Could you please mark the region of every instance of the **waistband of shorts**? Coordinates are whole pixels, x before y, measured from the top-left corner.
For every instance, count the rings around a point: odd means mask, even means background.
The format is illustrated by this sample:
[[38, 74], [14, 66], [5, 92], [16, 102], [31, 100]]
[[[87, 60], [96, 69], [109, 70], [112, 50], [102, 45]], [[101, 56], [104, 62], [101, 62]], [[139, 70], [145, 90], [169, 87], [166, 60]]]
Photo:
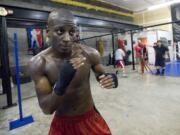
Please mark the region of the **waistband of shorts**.
[[87, 119], [97, 114], [97, 112], [94, 107], [92, 108], [88, 111], [80, 115], [72, 116], [65, 116], [57, 115], [59, 114], [55, 113], [55, 118], [62, 120], [69, 121], [78, 121], [82, 120]]

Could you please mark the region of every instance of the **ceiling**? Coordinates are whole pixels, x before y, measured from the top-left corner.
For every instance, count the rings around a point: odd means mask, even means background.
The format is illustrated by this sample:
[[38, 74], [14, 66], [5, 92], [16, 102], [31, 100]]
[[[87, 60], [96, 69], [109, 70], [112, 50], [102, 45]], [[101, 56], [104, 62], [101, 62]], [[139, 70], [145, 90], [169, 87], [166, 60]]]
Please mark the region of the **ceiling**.
[[142, 11], [148, 8], [149, 7], [154, 5], [161, 4], [168, 1], [173, 1], [171, 0], [99, 0], [107, 3], [110, 3], [117, 6], [130, 10], [135, 12]]
[[[25, 9], [23, 8], [11, 7], [11, 8], [14, 12], [11, 16], [7, 16], [7, 26], [10, 27], [29, 28], [27, 27], [40, 28], [46, 28], [46, 24], [49, 12], [36, 10]], [[95, 31], [108, 32], [125, 31], [130, 29], [134, 29], [139, 27], [139, 26], [131, 24], [126, 23], [122, 23], [113, 21], [109, 21], [101, 19], [94, 18], [88, 17], [76, 16], [75, 14], [75, 20], [78, 26], [81, 26], [83, 31]], [[9, 6], [5, 7], [8, 8], [8, 7]], [[92, 28], [94, 29], [91, 29]]]

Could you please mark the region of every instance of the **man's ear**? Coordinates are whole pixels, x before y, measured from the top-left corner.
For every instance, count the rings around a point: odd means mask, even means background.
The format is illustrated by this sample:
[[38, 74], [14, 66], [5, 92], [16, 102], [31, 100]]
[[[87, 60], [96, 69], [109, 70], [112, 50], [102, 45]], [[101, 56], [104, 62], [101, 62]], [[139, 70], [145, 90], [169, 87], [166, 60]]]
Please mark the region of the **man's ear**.
[[50, 32], [48, 27], [47, 26], [46, 32], [46, 36], [49, 37], [49, 32]]
[[49, 28], [47, 26], [46, 33], [46, 43], [49, 44], [49, 40], [50, 32]]

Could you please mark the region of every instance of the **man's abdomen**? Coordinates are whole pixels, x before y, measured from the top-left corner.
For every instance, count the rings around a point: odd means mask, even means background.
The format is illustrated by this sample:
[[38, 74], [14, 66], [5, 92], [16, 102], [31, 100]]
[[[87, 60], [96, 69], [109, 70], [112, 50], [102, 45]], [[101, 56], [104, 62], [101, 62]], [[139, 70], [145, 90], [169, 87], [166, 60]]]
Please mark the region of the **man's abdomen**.
[[92, 97], [90, 90], [90, 89], [85, 88], [87, 89], [79, 89], [81, 90], [77, 89], [73, 90], [73, 92], [72, 93], [68, 93], [64, 96], [64, 100], [62, 105], [60, 106], [59, 107], [56, 112], [58, 113], [56, 114], [62, 115], [73, 116], [77, 115], [82, 114], [92, 108], [94, 105]]

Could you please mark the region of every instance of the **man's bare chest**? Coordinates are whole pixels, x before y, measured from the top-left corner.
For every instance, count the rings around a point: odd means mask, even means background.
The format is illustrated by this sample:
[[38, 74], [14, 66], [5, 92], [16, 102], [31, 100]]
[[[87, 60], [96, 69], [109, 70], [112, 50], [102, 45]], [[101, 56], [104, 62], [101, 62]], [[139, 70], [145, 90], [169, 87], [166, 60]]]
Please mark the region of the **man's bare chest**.
[[[58, 77], [60, 74], [61, 67], [63, 66], [64, 62], [65, 61], [50, 59], [52, 60], [47, 60], [46, 63], [45, 70], [45, 74], [47, 77], [52, 86], [53, 86], [56, 81], [57, 81]], [[87, 59], [82, 67], [79, 69], [78, 70], [76, 74], [77, 74], [76, 81], [78, 81], [78, 80], [83, 78], [83, 77], [85, 78], [89, 76], [90, 68], [91, 70], [91, 65], [88, 59]]]

